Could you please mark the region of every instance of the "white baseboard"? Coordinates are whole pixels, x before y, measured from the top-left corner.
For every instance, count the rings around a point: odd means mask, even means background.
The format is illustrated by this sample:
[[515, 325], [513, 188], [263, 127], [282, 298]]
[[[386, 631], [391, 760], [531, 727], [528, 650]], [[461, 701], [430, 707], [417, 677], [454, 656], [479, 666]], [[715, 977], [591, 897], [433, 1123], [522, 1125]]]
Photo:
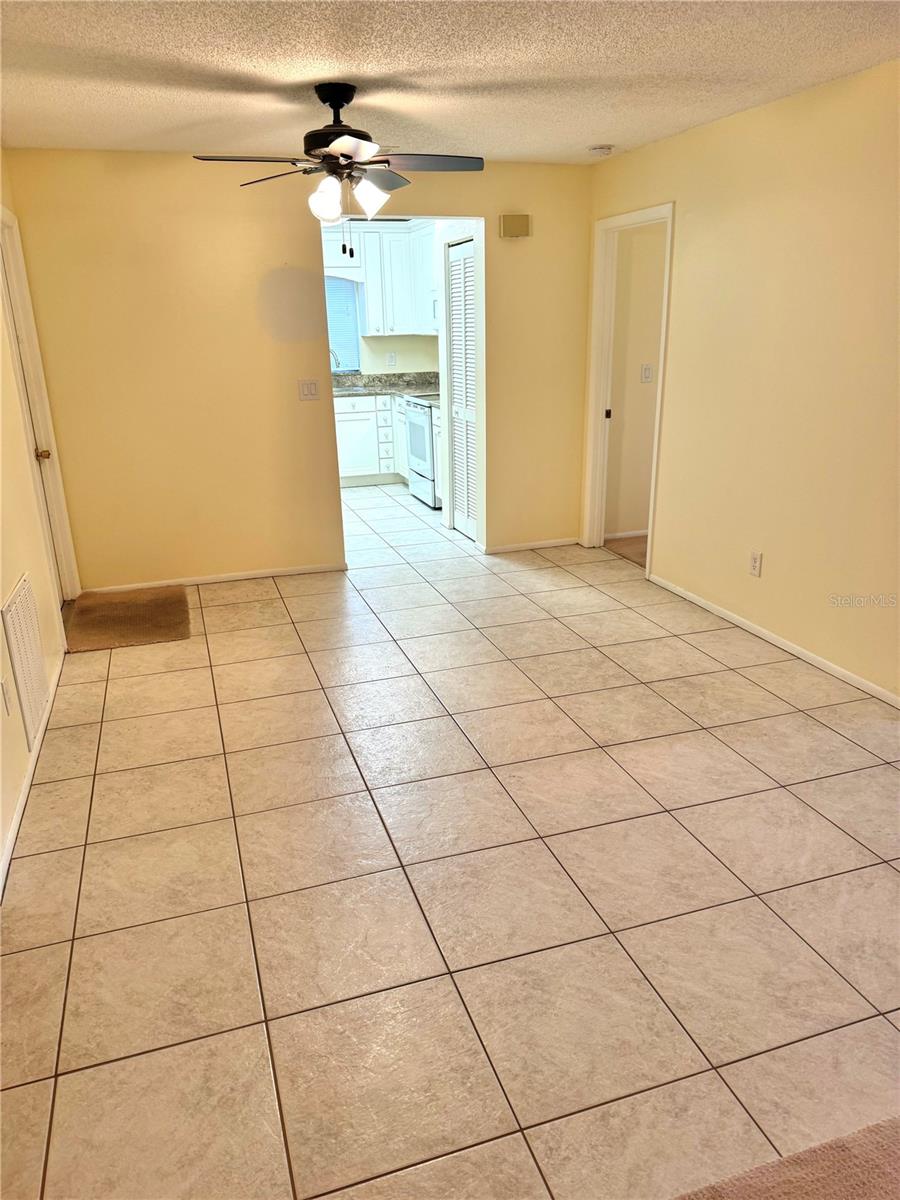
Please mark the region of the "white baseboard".
[[900, 709], [900, 696], [827, 660], [807, 649], [791, 642], [769, 630], [755, 624], [732, 612], [682, 588], [659, 576], [650, 573], [648, 577], [651, 581], [685, 599], [776, 645], [801, 659]]
[[484, 554], [497, 554], [532, 549], [538, 549], [577, 544], [577, 537], [533, 542], [495, 546], [485, 549], [478, 547]]
[[62, 653], [51, 680], [48, 701], [30, 753], [25, 775], [9, 829], [5, 840], [0, 858], [0, 894], [5, 886], [6, 878], [13, 850], [27, 801], [43, 740], [48, 724], [66, 653]]
[[604, 542], [609, 541], [634, 537], [648, 536], [648, 529], [628, 531], [612, 534], [608, 533], [604, 534]]
[[261, 578], [312, 573], [343, 571], [347, 570], [346, 563], [342, 563], [285, 568], [281, 568], [192, 577], [153, 581], [145, 581], [119, 585], [113, 585], [89, 590], [109, 592], [155, 587], [202, 584], [220, 582], [229, 582], [252, 578]]
[[382, 486], [397, 483], [407, 483], [409, 479], [398, 472], [389, 472], [387, 473], [344, 477], [340, 477], [340, 486], [342, 490], [357, 487]]

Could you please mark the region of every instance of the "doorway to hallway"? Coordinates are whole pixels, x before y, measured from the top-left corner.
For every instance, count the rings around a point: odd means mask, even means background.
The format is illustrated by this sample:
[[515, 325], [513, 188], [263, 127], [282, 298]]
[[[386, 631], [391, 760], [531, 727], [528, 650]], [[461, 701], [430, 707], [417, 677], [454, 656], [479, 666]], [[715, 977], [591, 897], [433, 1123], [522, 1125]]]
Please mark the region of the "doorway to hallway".
[[648, 570], [652, 545], [654, 492], [664, 370], [672, 215], [671, 204], [597, 222], [595, 248], [594, 320], [587, 427], [587, 452], [582, 542], [590, 546], [605, 545]]

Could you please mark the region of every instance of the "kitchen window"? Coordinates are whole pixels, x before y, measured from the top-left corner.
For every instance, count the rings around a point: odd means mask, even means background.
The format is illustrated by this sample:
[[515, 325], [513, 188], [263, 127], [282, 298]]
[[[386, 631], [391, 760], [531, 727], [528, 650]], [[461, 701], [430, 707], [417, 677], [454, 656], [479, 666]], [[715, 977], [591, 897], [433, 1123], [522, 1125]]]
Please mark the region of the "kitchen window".
[[358, 372], [360, 365], [360, 351], [357, 297], [357, 284], [349, 280], [333, 276], [325, 276], [325, 286], [329, 349], [338, 362], [334, 366], [335, 371], [346, 372]]

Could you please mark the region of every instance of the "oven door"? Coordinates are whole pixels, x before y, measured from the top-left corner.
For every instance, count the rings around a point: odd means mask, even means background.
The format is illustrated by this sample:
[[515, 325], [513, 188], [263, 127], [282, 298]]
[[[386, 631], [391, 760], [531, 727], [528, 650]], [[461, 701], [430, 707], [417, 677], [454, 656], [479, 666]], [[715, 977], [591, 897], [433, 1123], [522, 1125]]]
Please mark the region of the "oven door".
[[434, 480], [434, 466], [431, 413], [430, 407], [407, 401], [406, 414], [408, 465], [409, 469], [430, 480]]

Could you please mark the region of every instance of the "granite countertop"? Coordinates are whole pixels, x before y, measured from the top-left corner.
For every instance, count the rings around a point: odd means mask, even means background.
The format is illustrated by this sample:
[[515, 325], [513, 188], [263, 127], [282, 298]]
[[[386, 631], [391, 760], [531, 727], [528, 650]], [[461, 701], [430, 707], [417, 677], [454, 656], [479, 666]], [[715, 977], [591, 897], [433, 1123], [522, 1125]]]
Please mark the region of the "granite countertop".
[[437, 395], [439, 390], [438, 376], [436, 372], [421, 372], [417, 373], [399, 373], [376, 375], [367, 375], [356, 373], [332, 374], [333, 394], [337, 396], [383, 394], [412, 395]]

